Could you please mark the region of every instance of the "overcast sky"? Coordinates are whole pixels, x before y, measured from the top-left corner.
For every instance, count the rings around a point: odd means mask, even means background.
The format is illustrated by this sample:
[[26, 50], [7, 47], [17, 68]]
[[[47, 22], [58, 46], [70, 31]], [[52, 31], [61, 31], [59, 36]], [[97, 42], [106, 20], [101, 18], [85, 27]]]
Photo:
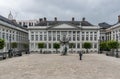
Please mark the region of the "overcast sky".
[[93, 24], [97, 24], [101, 22], [106, 22], [112, 24], [116, 23], [118, 19], [118, 15], [120, 15], [120, 0], [0, 0], [0, 15], [7, 17], [10, 11], [11, 11], [15, 19], [20, 20], [37, 19], [44, 17], [45, 17], [49, 20], [53, 20], [55, 18], [53, 17], [58, 17], [58, 20], [71, 20], [72, 17], [75, 17], [76, 20], [81, 20], [83, 16], [84, 17], [85, 17], [87, 21], [91, 22]]

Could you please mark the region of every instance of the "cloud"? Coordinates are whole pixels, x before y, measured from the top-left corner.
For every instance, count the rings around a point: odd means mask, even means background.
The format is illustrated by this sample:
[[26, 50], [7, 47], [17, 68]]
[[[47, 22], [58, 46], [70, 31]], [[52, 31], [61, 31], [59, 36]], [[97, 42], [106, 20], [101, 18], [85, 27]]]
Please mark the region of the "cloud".
[[71, 20], [71, 17], [75, 17], [77, 21], [82, 19], [82, 17], [86, 17], [87, 20], [94, 24], [97, 24], [104, 21], [112, 24], [113, 23], [117, 22], [117, 17], [120, 13], [120, 8], [119, 10], [120, 4], [119, 6], [120, 0], [1, 0], [0, 5], [0, 11], [1, 15], [6, 16], [7, 16], [10, 10], [11, 10], [14, 15], [16, 19], [37, 19], [42, 17], [46, 17], [50, 20], [53, 20], [54, 17], [58, 17], [59, 20]]

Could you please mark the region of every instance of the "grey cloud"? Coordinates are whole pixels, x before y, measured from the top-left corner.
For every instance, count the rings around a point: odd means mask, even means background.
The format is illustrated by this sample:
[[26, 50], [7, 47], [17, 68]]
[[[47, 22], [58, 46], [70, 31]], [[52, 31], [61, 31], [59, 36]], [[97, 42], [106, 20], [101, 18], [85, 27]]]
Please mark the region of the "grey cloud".
[[[16, 2], [18, 5], [14, 7], [14, 11], [18, 12], [18, 17], [17, 15], [16, 19], [35, 19], [35, 18], [37, 19], [41, 17], [46, 17], [50, 20], [51, 20], [55, 17], [58, 17], [58, 19], [63, 20], [71, 20], [71, 17], [75, 17], [77, 20], [81, 20], [83, 18], [81, 17], [86, 17], [86, 19], [94, 24], [95, 24], [106, 21], [106, 22], [110, 23], [114, 23], [117, 22], [117, 17], [120, 13], [120, 8], [119, 10], [120, 4], [119, 6], [120, 1], [118, 0], [17, 0]], [[4, 13], [3, 11], [2, 15]], [[3, 8], [2, 10], [4, 11]], [[12, 0], [14, 1], [16, 0]]]

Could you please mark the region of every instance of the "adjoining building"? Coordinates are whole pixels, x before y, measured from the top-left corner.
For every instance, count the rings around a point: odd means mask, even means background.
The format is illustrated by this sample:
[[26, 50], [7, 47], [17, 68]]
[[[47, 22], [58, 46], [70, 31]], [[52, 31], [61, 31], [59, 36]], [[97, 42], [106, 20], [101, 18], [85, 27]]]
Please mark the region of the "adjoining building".
[[[39, 19], [39, 23], [34, 26], [29, 26], [28, 29], [30, 44], [30, 51], [40, 51], [40, 49], [38, 47], [38, 43], [40, 42], [44, 42], [46, 47], [45, 49], [44, 47], [44, 51], [49, 51], [53, 52], [56, 50], [53, 47], [53, 43], [58, 42], [59, 42], [61, 38], [65, 35], [67, 35], [67, 37], [68, 37], [70, 41], [68, 42], [73, 43], [75, 44], [74, 49], [73, 47], [74, 52], [79, 52], [77, 51], [86, 50], [83, 47], [83, 43], [86, 42], [91, 42], [92, 44], [92, 48], [89, 50], [92, 52], [97, 52], [98, 50], [98, 41], [100, 34], [100, 27], [96, 25], [94, 25], [85, 20], [85, 18], [82, 19], [82, 21], [75, 21], [75, 19], [73, 16], [72, 20], [68, 21], [59, 21], [56, 16], [53, 21], [48, 21], [47, 18]], [[62, 52], [62, 45], [61, 48], [60, 47], [59, 51]], [[71, 49], [67, 50], [70, 51], [70, 50]], [[68, 47], [69, 49], [69, 46]]]
[[110, 25], [106, 23], [101, 23], [99, 24], [100, 28], [100, 35], [101, 39], [99, 39], [103, 41], [110, 40], [118, 40], [119, 42], [120, 38], [120, 16], [118, 16], [118, 22], [116, 24]]
[[[100, 41], [105, 41], [114, 40], [120, 42], [120, 16], [118, 16], [118, 20], [117, 23], [116, 23], [112, 25], [110, 25], [106, 23], [101, 23], [99, 24], [100, 28]], [[115, 50], [120, 50], [119, 48]]]
[[25, 27], [34, 26], [40, 21], [36, 20], [17, 20], [17, 23], [22, 26]]
[[10, 50], [11, 44], [12, 42], [16, 42], [18, 44], [18, 48], [17, 46], [16, 50], [24, 50], [23, 43], [29, 42], [28, 41], [28, 32], [27, 28], [21, 26], [17, 24], [16, 20], [14, 20], [12, 14], [10, 13], [8, 17], [8, 19], [0, 15], [0, 38], [5, 40], [5, 46], [3, 50], [0, 50], [0, 52], [8, 52], [9, 48]]

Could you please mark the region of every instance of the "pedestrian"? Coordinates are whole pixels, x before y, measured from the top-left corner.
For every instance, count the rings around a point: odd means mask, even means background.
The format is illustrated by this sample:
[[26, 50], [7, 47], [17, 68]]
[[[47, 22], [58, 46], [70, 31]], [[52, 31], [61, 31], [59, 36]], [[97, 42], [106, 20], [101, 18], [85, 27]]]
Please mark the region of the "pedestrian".
[[81, 61], [82, 59], [82, 52], [80, 50], [79, 55]]

